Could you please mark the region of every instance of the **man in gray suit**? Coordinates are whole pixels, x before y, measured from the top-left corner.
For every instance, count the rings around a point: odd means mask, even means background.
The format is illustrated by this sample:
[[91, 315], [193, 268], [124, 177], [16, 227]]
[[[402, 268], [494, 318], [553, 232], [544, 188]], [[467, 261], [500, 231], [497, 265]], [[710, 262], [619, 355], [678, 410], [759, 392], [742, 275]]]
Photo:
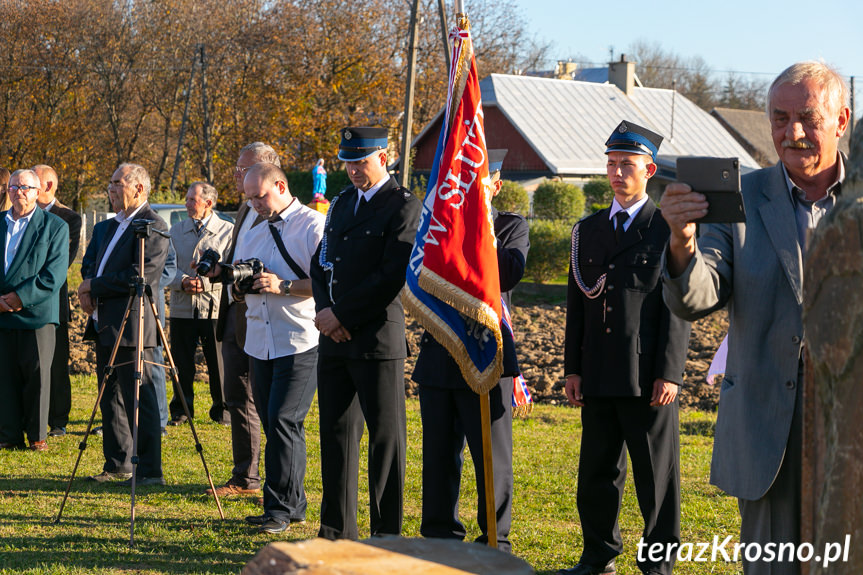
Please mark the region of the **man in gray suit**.
[[707, 214], [707, 200], [684, 184], [669, 184], [662, 199], [663, 215], [672, 230], [665, 258], [664, 297], [672, 313], [693, 321], [727, 305], [730, 315], [727, 373], [722, 384], [711, 471], [711, 482], [739, 500], [742, 544], [758, 543], [764, 553], [759, 561], [744, 561], [745, 574], [800, 574], [800, 564], [787, 556], [765, 561], [769, 548], [778, 553], [777, 543], [799, 543], [800, 519], [803, 361], [802, 280], [807, 234], [838, 200], [845, 174], [845, 159], [838, 151], [838, 142], [849, 124], [848, 91], [839, 73], [820, 62], [794, 63], [777, 77], [768, 92], [768, 114], [779, 164], [744, 176], [742, 186], [747, 221], [739, 224], [706, 224], [696, 242], [694, 221]]

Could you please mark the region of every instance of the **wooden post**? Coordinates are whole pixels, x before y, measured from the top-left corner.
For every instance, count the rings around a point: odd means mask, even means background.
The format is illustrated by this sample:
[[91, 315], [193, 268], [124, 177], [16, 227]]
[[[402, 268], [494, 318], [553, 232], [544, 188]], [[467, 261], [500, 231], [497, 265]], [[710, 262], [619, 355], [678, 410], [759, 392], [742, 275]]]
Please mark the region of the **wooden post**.
[[416, 68], [416, 47], [418, 39], [418, 20], [419, 0], [413, 0], [410, 23], [407, 78], [405, 97], [405, 106], [400, 157], [399, 185], [410, 188], [410, 154], [412, 134], [412, 123]]
[[207, 182], [211, 184], [214, 182], [214, 177], [212, 157], [210, 117], [208, 104], [207, 91], [207, 77], [206, 72], [207, 66], [206, 62], [205, 45], [201, 44], [200, 49], [201, 79], [202, 86], [201, 90], [202, 94], [203, 122], [203, 132], [205, 149], [204, 160], [204, 176]]
[[445, 0], [438, 0], [438, 7], [441, 29], [442, 44], [446, 66], [446, 70], [449, 71], [451, 64], [451, 56], [448, 35], [449, 34], [448, 30], [446, 14]]
[[192, 60], [189, 81], [187, 87], [185, 105], [178, 138], [177, 150], [169, 190], [174, 193], [180, 165], [182, 158], [182, 149], [189, 116], [191, 93], [198, 56], [199, 45], [196, 45]]
[[497, 548], [496, 505], [494, 490], [493, 457], [492, 452], [489, 392], [480, 394], [483, 459], [483, 472], [488, 540], [488, 547]]

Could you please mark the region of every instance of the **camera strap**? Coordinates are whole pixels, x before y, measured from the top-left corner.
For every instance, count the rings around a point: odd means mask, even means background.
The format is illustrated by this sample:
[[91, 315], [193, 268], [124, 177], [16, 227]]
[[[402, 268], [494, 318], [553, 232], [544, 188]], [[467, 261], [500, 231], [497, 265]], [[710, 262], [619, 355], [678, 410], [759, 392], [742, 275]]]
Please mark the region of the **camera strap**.
[[270, 222], [269, 229], [278, 248], [284, 260], [298, 277], [298, 279], [308, 279], [309, 277], [290, 255], [286, 248], [278, 231]]

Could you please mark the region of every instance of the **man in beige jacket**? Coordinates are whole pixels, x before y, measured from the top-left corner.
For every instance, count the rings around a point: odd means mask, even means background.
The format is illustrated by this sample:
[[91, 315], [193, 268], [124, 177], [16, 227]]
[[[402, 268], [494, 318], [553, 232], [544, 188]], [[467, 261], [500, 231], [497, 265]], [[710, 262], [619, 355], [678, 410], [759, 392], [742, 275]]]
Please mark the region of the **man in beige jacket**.
[[[212, 405], [209, 413], [211, 420], [228, 425], [230, 418], [225, 408], [220, 343], [216, 341], [215, 333], [219, 310], [220, 284], [212, 284], [208, 278], [198, 276], [191, 263], [198, 261], [207, 249], [213, 249], [222, 256], [229, 250], [233, 225], [212, 212], [217, 200], [217, 189], [204, 182], [195, 182], [189, 187], [186, 197], [186, 207], [189, 217], [171, 227], [171, 236], [177, 255], [178, 273], [170, 285], [171, 291], [170, 307], [171, 351], [176, 364], [181, 388], [189, 408], [190, 415], [194, 416], [194, 401], [193, 385], [195, 373], [195, 355], [199, 341], [207, 364]], [[176, 394], [170, 403], [171, 425], [180, 425], [187, 421], [180, 398]]]

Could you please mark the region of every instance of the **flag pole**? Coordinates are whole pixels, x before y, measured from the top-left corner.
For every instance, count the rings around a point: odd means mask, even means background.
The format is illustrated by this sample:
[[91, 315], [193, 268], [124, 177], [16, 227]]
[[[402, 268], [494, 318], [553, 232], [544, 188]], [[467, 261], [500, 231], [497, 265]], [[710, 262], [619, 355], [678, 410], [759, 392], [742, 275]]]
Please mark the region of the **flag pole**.
[[[493, 458], [492, 451], [490, 405], [489, 392], [480, 394], [480, 402], [482, 437], [483, 461], [483, 475], [485, 498], [486, 520], [488, 540], [487, 545], [493, 548], [497, 548], [497, 535], [496, 510], [494, 488]], [[456, 19], [458, 23], [460, 15], [465, 15], [464, 0], [456, 0]]]
[[490, 402], [489, 393], [485, 392], [480, 395], [482, 437], [483, 459], [483, 471], [487, 529], [489, 547], [497, 548], [497, 536], [496, 513], [494, 486], [493, 460], [491, 439]]

